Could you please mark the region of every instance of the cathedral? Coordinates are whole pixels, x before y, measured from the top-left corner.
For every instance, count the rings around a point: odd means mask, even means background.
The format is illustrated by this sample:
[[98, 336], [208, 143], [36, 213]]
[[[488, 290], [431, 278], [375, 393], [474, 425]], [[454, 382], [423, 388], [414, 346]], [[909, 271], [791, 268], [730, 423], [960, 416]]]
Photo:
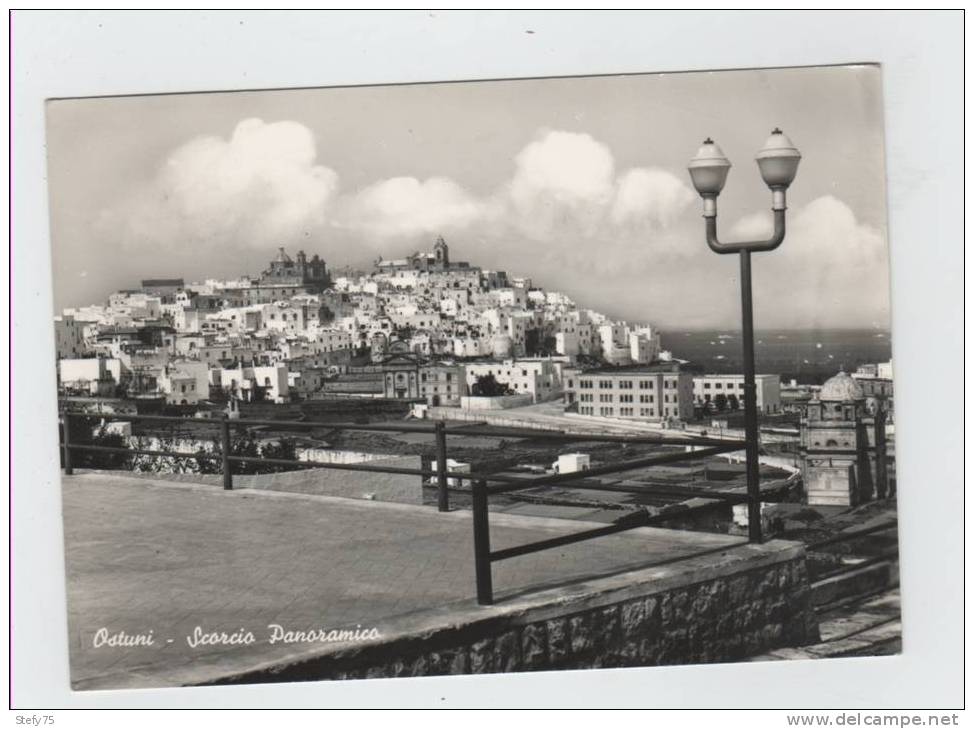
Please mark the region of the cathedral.
[[386, 261], [379, 258], [375, 264], [376, 272], [383, 273], [402, 271], [433, 272], [441, 272], [472, 269], [468, 262], [450, 262], [449, 248], [442, 235], [437, 239], [431, 252], [417, 252], [403, 259], [390, 260]]
[[327, 288], [329, 279], [325, 263], [316, 253], [309, 261], [304, 251], [299, 251], [293, 260], [283, 248], [279, 248], [279, 253], [270, 263], [270, 267], [261, 274], [260, 285], [291, 285], [298, 286]]

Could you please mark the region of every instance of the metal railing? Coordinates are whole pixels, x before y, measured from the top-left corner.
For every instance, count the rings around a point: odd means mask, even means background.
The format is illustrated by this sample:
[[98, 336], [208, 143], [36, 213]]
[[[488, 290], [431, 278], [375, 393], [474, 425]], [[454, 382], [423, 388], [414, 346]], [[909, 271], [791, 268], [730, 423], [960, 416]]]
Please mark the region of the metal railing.
[[[494, 602], [491, 563], [548, 549], [643, 527], [733, 504], [750, 504], [750, 495], [746, 493], [715, 491], [678, 486], [603, 484], [585, 479], [654, 466], [700, 459], [744, 449], [744, 442], [698, 438], [669, 438], [653, 436], [627, 436], [494, 427], [467, 423], [451, 426], [442, 420], [432, 423], [335, 423], [306, 420], [206, 419], [159, 415], [139, 415], [115, 413], [74, 413], [64, 410], [61, 414], [63, 424], [61, 444], [64, 473], [71, 476], [74, 467], [72, 455], [76, 450], [157, 457], [219, 460], [224, 490], [233, 490], [233, 463], [260, 463], [283, 466], [418, 476], [435, 480], [438, 511], [449, 511], [450, 479], [470, 483], [477, 601], [484, 606]], [[706, 500], [703, 504], [651, 515], [645, 510], [629, 514], [608, 525], [491, 552], [489, 526], [489, 497], [546, 486], [575, 483], [582, 480], [586, 491], [622, 492], [679, 499], [699, 498]], [[435, 469], [289, 459], [233, 455], [233, 428], [253, 426], [284, 428], [316, 428], [332, 430], [433, 434], [436, 460]], [[535, 439], [539, 440], [660, 445], [682, 447], [693, 446], [696, 450], [661, 453], [599, 466], [578, 472], [525, 477], [506, 474], [449, 470], [447, 462], [447, 439], [448, 435]], [[191, 423], [197, 426], [219, 428], [219, 452], [184, 452], [71, 443], [70, 421], [73, 417], [134, 422], [149, 421]], [[761, 541], [760, 524], [750, 530], [751, 541]]]
[[[814, 586], [841, 575], [855, 572], [869, 566], [898, 560], [898, 544], [894, 544], [892, 548], [886, 549], [855, 562], [848, 563], [816, 575], [812, 582]], [[808, 543], [805, 548], [809, 551], [817, 551], [830, 546], [856, 540], [865, 537], [898, 529], [898, 521], [894, 519], [872, 527], [857, 529], [841, 532], [831, 537]]]

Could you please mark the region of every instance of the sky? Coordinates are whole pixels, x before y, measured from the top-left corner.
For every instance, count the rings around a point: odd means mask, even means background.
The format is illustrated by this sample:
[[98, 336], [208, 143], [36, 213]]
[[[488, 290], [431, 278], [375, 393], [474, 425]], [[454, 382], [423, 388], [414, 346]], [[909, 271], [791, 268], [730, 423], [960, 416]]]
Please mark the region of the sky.
[[713, 137], [734, 165], [719, 201], [718, 231], [722, 241], [770, 235], [770, 196], [752, 159], [772, 129], [779, 126], [803, 153], [798, 175], [788, 193], [788, 235], [779, 250], [753, 256], [756, 328], [889, 328], [889, 287], [881, 73], [877, 66], [639, 75], [54, 100], [47, 101], [47, 143], [55, 309], [102, 302], [114, 290], [137, 287], [142, 278], [184, 277], [187, 281], [260, 274], [279, 247], [319, 255], [333, 268], [370, 266], [373, 261], [430, 249], [439, 234], [450, 244], [451, 258], [532, 278], [537, 286], [568, 293], [580, 306], [666, 329], [737, 328], [740, 322], [739, 260], [707, 249], [698, 199], [685, 168], [705, 137]]

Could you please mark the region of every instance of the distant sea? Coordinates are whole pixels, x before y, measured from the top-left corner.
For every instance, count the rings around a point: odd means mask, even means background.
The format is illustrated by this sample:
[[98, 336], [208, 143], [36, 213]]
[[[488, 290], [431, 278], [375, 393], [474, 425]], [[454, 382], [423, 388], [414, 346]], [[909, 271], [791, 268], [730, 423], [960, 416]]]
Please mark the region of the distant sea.
[[[891, 355], [891, 340], [889, 331], [868, 330], [833, 329], [829, 330], [763, 330], [755, 332], [756, 369], [758, 374], [777, 374], [786, 379], [795, 379], [804, 384], [819, 384], [840, 370], [853, 371], [861, 364], [890, 361]], [[695, 369], [710, 373], [742, 373], [742, 344], [740, 332], [732, 330], [715, 330], [677, 331], [661, 331], [661, 346], [676, 358], [690, 361]]]

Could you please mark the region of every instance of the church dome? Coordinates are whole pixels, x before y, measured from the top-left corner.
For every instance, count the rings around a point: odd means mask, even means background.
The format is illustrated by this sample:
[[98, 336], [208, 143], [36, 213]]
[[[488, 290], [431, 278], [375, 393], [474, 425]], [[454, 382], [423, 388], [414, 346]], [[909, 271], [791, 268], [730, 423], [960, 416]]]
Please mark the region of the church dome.
[[864, 399], [864, 393], [860, 385], [848, 374], [844, 372], [840, 372], [825, 382], [822, 387], [819, 393], [818, 399], [822, 401], [854, 401]]

